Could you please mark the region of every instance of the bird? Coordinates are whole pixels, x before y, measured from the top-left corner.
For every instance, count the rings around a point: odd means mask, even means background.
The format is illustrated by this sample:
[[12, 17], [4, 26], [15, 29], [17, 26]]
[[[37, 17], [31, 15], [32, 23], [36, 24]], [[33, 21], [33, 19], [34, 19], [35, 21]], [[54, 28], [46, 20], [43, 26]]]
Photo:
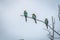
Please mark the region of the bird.
[[48, 20], [49, 19], [45, 18], [45, 24], [48, 30]]
[[36, 23], [37, 23], [36, 18], [36, 16], [33, 12], [32, 17], [32, 18], [35, 22]]
[[27, 22], [27, 18], [28, 14], [26, 10], [24, 10], [25, 21]]
[[60, 5], [58, 5], [59, 10], [57, 11], [59, 11], [58, 14], [59, 22], [60, 20]]

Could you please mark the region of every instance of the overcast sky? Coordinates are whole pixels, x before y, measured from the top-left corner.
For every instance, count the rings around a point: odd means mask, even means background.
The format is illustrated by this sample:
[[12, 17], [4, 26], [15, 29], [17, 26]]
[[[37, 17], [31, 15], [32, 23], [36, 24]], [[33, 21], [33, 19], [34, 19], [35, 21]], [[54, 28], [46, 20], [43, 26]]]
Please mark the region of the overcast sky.
[[[32, 17], [30, 16], [33, 16], [30, 14], [35, 13], [37, 17], [37, 19], [43, 20], [43, 22], [45, 18], [48, 18], [49, 22], [49, 25], [51, 25], [51, 17], [52, 15], [55, 19], [55, 30], [59, 31], [60, 29], [59, 25], [60, 27], [60, 23], [58, 19], [58, 4], [60, 4], [60, 0], [0, 0], [0, 40], [18, 40], [24, 38], [22, 39], [29, 40], [49, 40], [48, 35], [47, 37], [48, 32], [43, 29], [47, 29], [46, 28], [45, 24], [44, 24], [40, 22], [39, 22], [36, 24], [35, 24], [33, 19], [29, 19], [28, 17], [28, 21], [26, 24], [24, 17], [19, 16], [22, 15], [23, 15], [24, 10], [26, 10], [28, 12], [28, 16]], [[60, 39], [55, 39], [58, 40]], [[58, 36], [58, 35], [57, 34], [57, 36]]]

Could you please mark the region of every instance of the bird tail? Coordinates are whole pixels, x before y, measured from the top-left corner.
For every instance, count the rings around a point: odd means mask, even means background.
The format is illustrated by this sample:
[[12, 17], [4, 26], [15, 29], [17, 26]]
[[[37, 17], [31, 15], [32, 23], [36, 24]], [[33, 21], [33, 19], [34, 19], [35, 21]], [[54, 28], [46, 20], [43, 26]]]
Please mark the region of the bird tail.
[[48, 25], [46, 25], [46, 26], [48, 30]]
[[35, 23], [37, 23], [36, 19], [35, 18]]
[[27, 22], [27, 17], [25, 17], [25, 21]]

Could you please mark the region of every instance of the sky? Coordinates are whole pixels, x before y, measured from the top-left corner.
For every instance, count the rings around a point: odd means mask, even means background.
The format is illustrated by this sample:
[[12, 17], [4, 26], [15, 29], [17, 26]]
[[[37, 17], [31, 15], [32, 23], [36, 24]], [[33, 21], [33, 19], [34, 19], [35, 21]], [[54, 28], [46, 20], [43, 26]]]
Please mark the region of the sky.
[[[50, 40], [48, 37], [48, 32], [45, 30], [43, 29], [47, 29], [46, 28], [45, 24], [41, 23], [42, 22], [37, 22], [37, 24], [35, 24], [33, 19], [29, 19], [29, 17], [27, 23], [25, 21], [24, 17], [19, 16], [22, 15], [23, 15], [24, 10], [26, 10], [28, 12], [28, 16], [30, 16], [31, 17], [33, 13], [35, 13], [37, 17], [37, 19], [43, 20], [43, 22], [45, 18], [48, 18], [49, 22], [49, 25], [52, 25], [52, 21], [51, 23], [52, 20], [51, 17], [53, 16], [55, 19], [55, 30], [59, 32], [60, 28], [59, 25], [60, 27], [60, 23], [58, 19], [58, 4], [60, 4], [60, 0], [0, 0], [0, 40], [17, 40], [21, 39], [28, 40]], [[56, 37], [60, 37], [56, 34], [55, 33]], [[60, 39], [56, 39], [54, 40], [58, 40]]]

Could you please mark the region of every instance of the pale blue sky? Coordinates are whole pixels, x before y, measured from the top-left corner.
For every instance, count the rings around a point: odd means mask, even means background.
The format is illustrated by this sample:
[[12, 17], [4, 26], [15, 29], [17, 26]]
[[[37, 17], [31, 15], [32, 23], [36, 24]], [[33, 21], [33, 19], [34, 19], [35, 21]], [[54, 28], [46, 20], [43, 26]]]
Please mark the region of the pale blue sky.
[[23, 38], [26, 40], [49, 40], [49, 38], [47, 36], [48, 32], [43, 29], [46, 29], [45, 25], [43, 23], [39, 22], [36, 24], [35, 25], [34, 20], [28, 18], [28, 22], [26, 23], [23, 16], [22, 18], [20, 15], [23, 15], [24, 10], [27, 10], [28, 14], [28, 16], [31, 16], [32, 13], [35, 13], [37, 17], [37, 19], [40, 19], [44, 21], [45, 18], [48, 18], [50, 26], [51, 24], [51, 16], [55, 16], [54, 17], [56, 21], [55, 24], [56, 22], [55, 28], [58, 32], [60, 29], [59, 25], [60, 27], [60, 22], [59, 22], [57, 14], [58, 16], [58, 4], [60, 4], [60, 0], [0, 0], [0, 12], [1, 16], [0, 14], [1, 18], [0, 16], [1, 20], [0, 22], [1, 22], [0, 32], [2, 33], [0, 33], [1, 37], [0, 35], [1, 40], [17, 40]]

